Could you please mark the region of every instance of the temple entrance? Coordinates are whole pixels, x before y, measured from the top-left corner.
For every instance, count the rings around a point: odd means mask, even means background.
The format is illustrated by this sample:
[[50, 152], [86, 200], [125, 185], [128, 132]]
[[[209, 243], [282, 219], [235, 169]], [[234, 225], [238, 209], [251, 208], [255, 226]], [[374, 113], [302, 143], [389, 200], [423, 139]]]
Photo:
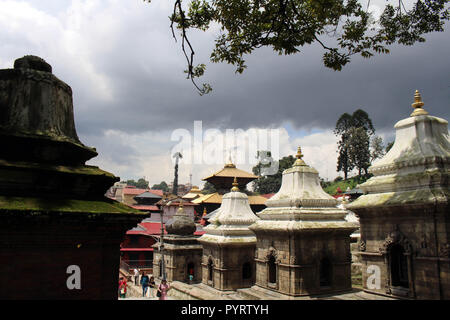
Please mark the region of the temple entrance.
[[190, 282], [194, 281], [195, 277], [195, 267], [194, 263], [191, 262], [187, 264], [187, 274], [189, 282]]
[[330, 287], [331, 285], [332, 272], [331, 268], [331, 263], [329, 259], [325, 257], [320, 262], [320, 287]]
[[159, 262], [159, 277], [162, 278], [163, 276], [163, 262], [161, 259]]
[[276, 273], [276, 267], [275, 258], [272, 254], [269, 258], [268, 263], [268, 282], [272, 284], [275, 284], [277, 280]]
[[208, 281], [213, 281], [213, 261], [210, 259], [209, 258], [207, 269], [208, 267]]
[[242, 269], [242, 279], [245, 280], [251, 279], [252, 275], [252, 267], [250, 262], [247, 262], [243, 264]]
[[393, 244], [390, 249], [390, 262], [391, 282], [392, 286], [407, 288], [409, 288], [408, 270], [407, 259], [404, 253], [404, 250], [402, 246], [398, 244]]

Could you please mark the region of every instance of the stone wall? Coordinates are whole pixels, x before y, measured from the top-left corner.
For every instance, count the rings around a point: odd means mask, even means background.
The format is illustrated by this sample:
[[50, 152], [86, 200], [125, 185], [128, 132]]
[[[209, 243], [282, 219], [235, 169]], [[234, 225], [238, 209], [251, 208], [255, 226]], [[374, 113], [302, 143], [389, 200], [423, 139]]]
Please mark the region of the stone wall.
[[[255, 281], [255, 274], [256, 272], [254, 258], [255, 244], [247, 245], [240, 244], [239, 246], [217, 246], [204, 243], [203, 246], [202, 271], [202, 283], [211, 286], [216, 289], [221, 290], [235, 290], [239, 288], [251, 287]], [[243, 279], [243, 267], [245, 263], [250, 263], [250, 277], [246, 279]], [[213, 281], [209, 280], [209, 261], [213, 261]]]

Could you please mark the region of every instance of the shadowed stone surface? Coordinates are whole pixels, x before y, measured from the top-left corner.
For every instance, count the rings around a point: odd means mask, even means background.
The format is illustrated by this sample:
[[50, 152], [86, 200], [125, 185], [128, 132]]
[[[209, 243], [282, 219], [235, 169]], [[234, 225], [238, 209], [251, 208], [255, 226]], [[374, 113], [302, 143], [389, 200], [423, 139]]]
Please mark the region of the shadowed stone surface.
[[[72, 100], [72, 91], [69, 86], [51, 74], [51, 66], [39, 57], [26, 56], [15, 61], [15, 68], [0, 70], [0, 262], [0, 274], [5, 275], [0, 290], [0, 299], [117, 299], [117, 287], [120, 253], [119, 246], [126, 231], [136, 225], [145, 215], [135, 210], [104, 197], [105, 192], [119, 178], [94, 166], [85, 165], [86, 161], [97, 155], [95, 149], [84, 146], [79, 140], [75, 129]], [[73, 274], [69, 266], [76, 266], [80, 273], [74, 275], [73, 281], [68, 278]], [[74, 288], [67, 284], [78, 283]]]

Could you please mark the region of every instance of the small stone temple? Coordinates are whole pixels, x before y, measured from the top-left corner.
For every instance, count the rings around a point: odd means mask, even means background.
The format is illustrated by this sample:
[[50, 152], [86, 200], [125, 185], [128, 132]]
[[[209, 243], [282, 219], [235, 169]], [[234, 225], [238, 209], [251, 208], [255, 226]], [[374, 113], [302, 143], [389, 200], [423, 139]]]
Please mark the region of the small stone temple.
[[386, 155], [374, 163], [368, 170], [374, 176], [359, 186], [365, 193], [347, 207], [359, 216], [361, 231], [360, 255], [363, 266], [363, 285], [365, 291], [397, 297], [423, 299], [450, 299], [450, 249], [449, 208], [450, 145], [447, 121], [431, 115], [423, 108], [424, 104], [418, 91], [416, 91], [412, 106], [414, 110], [408, 118], [399, 121], [395, 124], [396, 134], [394, 145]]
[[324, 192], [320, 185], [318, 173], [315, 169], [307, 165], [302, 159], [301, 149], [299, 147], [294, 165], [283, 172], [280, 190], [266, 202], [267, 208], [257, 214], [260, 219], [248, 227], [256, 234], [257, 239], [255, 256], [256, 266], [256, 286], [275, 291], [286, 295], [297, 296], [331, 293], [342, 291], [351, 290], [351, 268], [350, 235], [358, 226], [345, 220], [346, 210], [337, 208], [337, 201], [331, 196]]
[[120, 178], [93, 166], [84, 165], [86, 161], [98, 155], [96, 150], [81, 144], [75, 129], [71, 88], [52, 74], [52, 67], [41, 58], [33, 56], [26, 56], [15, 61], [13, 69], [0, 69], [0, 273], [2, 277], [0, 288], [0, 299], [117, 299], [117, 289], [120, 254], [120, 244], [127, 230], [134, 226], [147, 215], [105, 197], [105, 191]]
[[202, 247], [197, 241], [199, 236], [195, 236], [196, 226], [192, 217], [185, 213], [182, 202], [180, 202], [178, 211], [174, 216], [165, 223], [165, 228], [167, 233], [163, 238], [163, 247], [158, 243], [152, 246], [154, 247], [153, 274], [158, 278], [163, 279], [163, 263], [165, 264], [166, 278], [169, 281], [176, 281], [193, 283], [194, 282], [200, 282], [202, 277], [202, 269], [201, 265], [202, 251]]
[[254, 255], [256, 242], [256, 238], [253, 232], [247, 227], [254, 222], [259, 218], [251, 211], [247, 195], [239, 191], [238, 184], [235, 178], [231, 191], [223, 196], [223, 201], [216, 215], [208, 221], [211, 223], [203, 229], [207, 232], [198, 239], [203, 246], [202, 269], [202, 283], [219, 290], [234, 290], [249, 287], [253, 285], [255, 280], [255, 272]]

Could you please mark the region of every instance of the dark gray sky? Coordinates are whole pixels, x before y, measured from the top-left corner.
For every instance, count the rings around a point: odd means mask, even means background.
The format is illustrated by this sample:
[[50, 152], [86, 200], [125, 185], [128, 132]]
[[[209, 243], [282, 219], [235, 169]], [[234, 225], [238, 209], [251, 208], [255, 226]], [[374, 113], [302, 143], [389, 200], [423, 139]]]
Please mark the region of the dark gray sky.
[[[248, 69], [241, 75], [235, 75], [233, 66], [209, 63], [208, 58], [213, 45], [214, 32], [192, 34], [192, 42], [196, 50], [196, 62], [207, 64], [206, 76], [199, 81], [209, 82], [214, 88], [211, 94], [200, 97], [184, 75], [185, 63], [180, 46], [171, 36], [168, 19], [172, 6], [169, 0], [155, 0], [149, 5], [140, 0], [126, 1], [103, 0], [75, 1], [20, 1], [0, 0], [0, 68], [11, 68], [14, 60], [27, 54], [34, 54], [43, 58], [53, 66], [53, 73], [73, 88], [75, 120], [80, 139], [87, 145], [95, 146], [101, 155], [91, 163], [124, 178], [137, 178], [145, 176], [152, 184], [171, 180], [173, 173], [170, 155], [175, 142], [170, 140], [173, 130], [180, 128], [192, 131], [194, 120], [202, 120], [204, 128], [230, 129], [277, 128], [281, 130], [280, 149], [281, 156], [294, 152], [298, 143], [305, 146], [305, 156], [322, 175], [331, 179], [335, 177], [335, 141], [331, 132], [339, 116], [345, 112], [351, 113], [360, 108], [368, 112], [378, 133], [386, 140], [393, 140], [393, 124], [411, 114], [414, 90], [419, 89], [429, 114], [449, 120], [450, 116], [450, 31], [428, 35], [425, 43], [409, 47], [393, 47], [390, 54], [367, 59], [356, 57], [339, 73], [323, 67], [321, 49], [317, 46], [306, 47], [301, 54], [286, 57], [277, 55], [269, 49], [262, 49], [247, 57]], [[196, 166], [186, 163], [181, 169], [182, 182], [187, 182], [189, 173], [193, 174], [194, 183], [199, 184], [202, 177], [220, 168], [221, 164]], [[249, 169], [252, 165], [246, 164], [242, 168]]]

